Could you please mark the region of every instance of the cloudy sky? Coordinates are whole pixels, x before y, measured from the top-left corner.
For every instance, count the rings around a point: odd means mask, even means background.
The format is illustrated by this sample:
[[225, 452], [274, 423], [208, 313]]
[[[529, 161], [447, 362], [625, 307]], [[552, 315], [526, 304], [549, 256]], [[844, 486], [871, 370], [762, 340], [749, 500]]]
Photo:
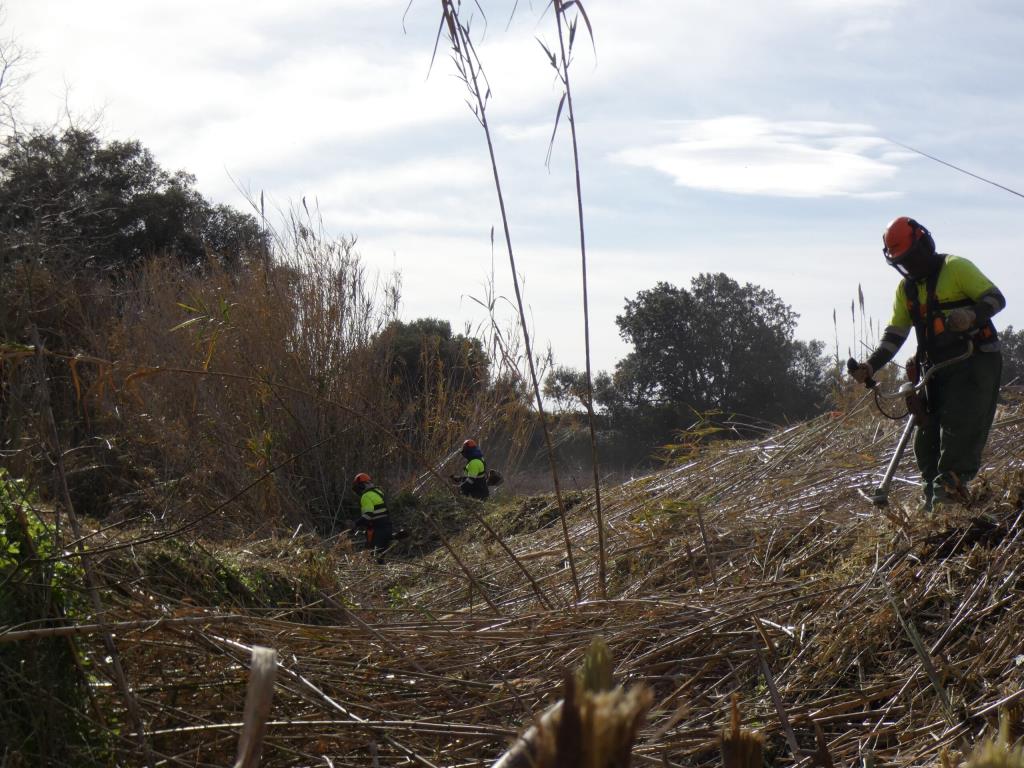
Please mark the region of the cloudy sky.
[[[885, 323], [898, 277], [881, 259], [880, 232], [895, 215], [912, 215], [932, 229], [940, 249], [972, 258], [1007, 293], [1009, 304], [997, 324], [1024, 326], [1024, 199], [911, 153], [892, 142], [913, 146], [1018, 191], [1024, 191], [1024, 5], [1018, 0], [631, 0], [587, 0], [595, 45], [578, 41], [573, 70], [587, 233], [594, 368], [609, 369], [628, 351], [614, 322], [626, 299], [662, 280], [685, 286], [697, 272], [716, 271], [772, 289], [801, 314], [798, 336], [834, 342], [833, 311], [838, 309], [841, 353], [853, 344], [849, 306], [861, 284], [871, 318]], [[402, 271], [404, 317], [442, 316], [459, 329], [484, 319], [472, 297], [484, 297], [493, 262], [497, 294], [512, 298], [508, 259], [500, 240], [492, 253], [490, 230], [501, 226], [485, 143], [444, 46], [430, 69], [440, 10], [435, 2], [399, 0], [174, 0], [7, 0], [2, 37], [14, 37], [31, 55], [21, 96], [23, 116], [38, 122], [101, 113], [104, 137], [140, 139], [166, 168], [190, 170], [208, 198], [244, 206], [240, 186], [285, 208], [302, 197], [318, 201], [330, 232], [356, 235], [363, 258], [381, 272]], [[549, 169], [544, 163], [560, 92], [537, 40], [555, 45], [554, 21], [544, 1], [480, 2], [488, 16], [473, 24], [492, 91], [490, 115], [516, 254], [536, 337], [568, 365], [583, 363], [580, 261], [568, 133], [559, 133]]]

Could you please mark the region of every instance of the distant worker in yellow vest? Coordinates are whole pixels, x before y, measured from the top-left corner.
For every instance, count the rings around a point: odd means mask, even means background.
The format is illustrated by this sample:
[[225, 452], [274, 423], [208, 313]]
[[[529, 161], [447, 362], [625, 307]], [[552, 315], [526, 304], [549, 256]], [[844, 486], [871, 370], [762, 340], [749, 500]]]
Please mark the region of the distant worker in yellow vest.
[[482, 452], [474, 439], [468, 439], [464, 442], [460, 452], [467, 462], [462, 475], [452, 475], [451, 480], [459, 484], [460, 492], [464, 495], [481, 500], [486, 500], [489, 496], [486, 467]]
[[1002, 292], [970, 261], [957, 255], [937, 253], [931, 233], [909, 216], [892, 220], [882, 235], [885, 260], [905, 277], [896, 290], [892, 317], [877, 349], [851, 372], [852, 377], [863, 383], [893, 358], [913, 328], [916, 333], [918, 350], [913, 361], [921, 375], [931, 366], [964, 354], [969, 339], [973, 344], [973, 355], [938, 372], [927, 384], [927, 416], [918, 428], [913, 448], [922, 477], [925, 509], [965, 498], [966, 484], [977, 474], [995, 412], [1002, 370], [1000, 343], [991, 318], [1007, 305]]
[[356, 529], [365, 529], [366, 533], [365, 548], [372, 550], [378, 561], [382, 562], [381, 555], [391, 542], [393, 533], [391, 521], [382, 491], [372, 484], [370, 476], [364, 472], [360, 472], [354, 478], [352, 488], [359, 501], [361, 514], [354, 524]]

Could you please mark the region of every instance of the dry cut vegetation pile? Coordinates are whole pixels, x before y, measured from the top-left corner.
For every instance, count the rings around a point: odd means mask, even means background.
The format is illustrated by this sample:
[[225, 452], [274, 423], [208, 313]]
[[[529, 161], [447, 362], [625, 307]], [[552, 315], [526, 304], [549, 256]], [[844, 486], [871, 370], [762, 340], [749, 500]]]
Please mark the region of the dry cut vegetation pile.
[[[886, 514], [875, 509], [857, 491], [874, 487], [902, 424], [877, 419], [864, 399], [848, 409], [753, 442], [712, 444], [682, 465], [603, 491], [607, 546], [607, 598], [600, 597], [598, 540], [592, 499], [587, 495], [569, 511], [570, 564], [553, 505], [485, 507], [504, 544], [475, 528], [429, 556], [377, 565], [347, 544], [302, 538], [217, 545], [157, 542], [107, 551], [98, 543], [99, 568], [111, 586], [106, 621], [139, 622], [116, 631], [117, 647], [138, 700], [149, 748], [164, 764], [223, 765], [234, 759], [251, 645], [274, 647], [280, 663], [263, 758], [263, 765], [483, 765], [492, 763], [522, 729], [560, 696], [564, 671], [575, 669], [592, 638], [602, 637], [611, 651], [617, 683], [648, 686], [654, 701], [635, 743], [634, 764], [671, 766], [719, 764], [718, 740], [736, 693], [745, 725], [765, 733], [765, 759], [776, 764], [913, 765], [953, 763], [989, 734], [1001, 711], [1015, 728], [1024, 689], [1024, 546], [1024, 413], [1018, 401], [1000, 407], [976, 497], [967, 508], [940, 520], [918, 513], [912, 458], [906, 457]], [[123, 706], [115, 685], [96, 686], [96, 717]], [[114, 741], [127, 756], [139, 747], [128, 727]], [[97, 633], [77, 638], [96, 656], [104, 655]]]

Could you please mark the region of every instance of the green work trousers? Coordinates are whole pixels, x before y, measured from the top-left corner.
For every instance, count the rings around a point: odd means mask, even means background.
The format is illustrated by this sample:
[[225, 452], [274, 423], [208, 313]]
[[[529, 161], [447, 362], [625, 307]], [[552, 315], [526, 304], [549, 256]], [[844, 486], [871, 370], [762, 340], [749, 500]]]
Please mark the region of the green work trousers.
[[929, 418], [924, 426], [918, 428], [914, 443], [915, 454], [922, 477], [925, 501], [929, 506], [934, 498], [940, 498], [965, 486], [977, 473], [981, 464], [981, 456], [994, 418], [1002, 370], [1002, 357], [1000, 351], [976, 353], [967, 360], [936, 373], [927, 388]]

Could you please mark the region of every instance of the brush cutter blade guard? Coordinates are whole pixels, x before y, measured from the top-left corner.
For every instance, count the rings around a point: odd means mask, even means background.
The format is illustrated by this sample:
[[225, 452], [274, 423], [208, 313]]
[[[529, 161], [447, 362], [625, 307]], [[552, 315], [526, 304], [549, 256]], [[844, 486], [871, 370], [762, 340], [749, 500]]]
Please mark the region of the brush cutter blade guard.
[[858, 488], [857, 491], [859, 495], [877, 507], [883, 507], [888, 506], [888, 489], [880, 486], [871, 490], [867, 490], [863, 488]]
[[876, 506], [888, 506], [888, 488], [877, 487], [870, 497], [871, 502]]

